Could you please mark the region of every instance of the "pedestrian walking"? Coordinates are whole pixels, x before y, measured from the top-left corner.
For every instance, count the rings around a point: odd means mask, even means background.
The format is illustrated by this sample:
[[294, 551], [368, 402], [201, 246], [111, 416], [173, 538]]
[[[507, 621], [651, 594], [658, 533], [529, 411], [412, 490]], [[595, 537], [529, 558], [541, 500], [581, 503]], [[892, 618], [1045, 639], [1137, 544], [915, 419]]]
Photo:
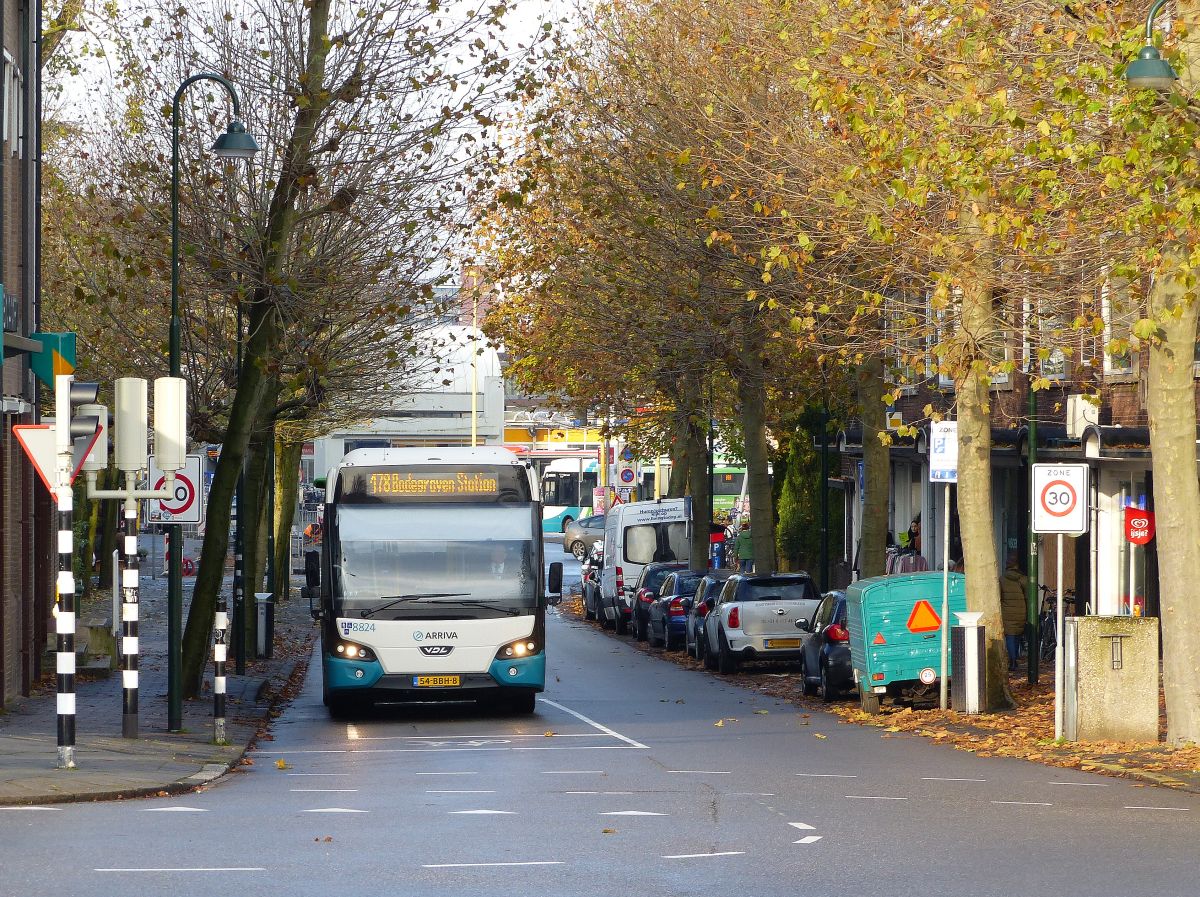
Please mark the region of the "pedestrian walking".
[[735, 549], [740, 572], [747, 573], [751, 571], [754, 557], [753, 540], [751, 529], [751, 522], [748, 517], [735, 540]]
[[1009, 658], [1009, 672], [1016, 670], [1026, 623], [1027, 609], [1026, 591], [1027, 587], [1027, 578], [1021, 572], [1018, 565], [1018, 554], [1014, 551], [1009, 551], [1006, 568], [1000, 580], [1000, 592], [1001, 614], [1006, 646]]

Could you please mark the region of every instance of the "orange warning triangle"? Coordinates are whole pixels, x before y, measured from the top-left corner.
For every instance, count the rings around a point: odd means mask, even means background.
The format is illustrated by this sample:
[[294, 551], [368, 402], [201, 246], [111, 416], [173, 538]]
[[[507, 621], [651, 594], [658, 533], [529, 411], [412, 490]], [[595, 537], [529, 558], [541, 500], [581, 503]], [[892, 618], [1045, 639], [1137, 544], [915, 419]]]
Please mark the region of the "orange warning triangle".
[[927, 600], [922, 599], [915, 604], [908, 620], [907, 627], [912, 633], [921, 633], [934, 631], [940, 628], [941, 619], [932, 606]]
[[873, 640], [872, 644], [877, 645], [883, 645], [887, 644], [887, 643], [881, 632], [877, 632]]

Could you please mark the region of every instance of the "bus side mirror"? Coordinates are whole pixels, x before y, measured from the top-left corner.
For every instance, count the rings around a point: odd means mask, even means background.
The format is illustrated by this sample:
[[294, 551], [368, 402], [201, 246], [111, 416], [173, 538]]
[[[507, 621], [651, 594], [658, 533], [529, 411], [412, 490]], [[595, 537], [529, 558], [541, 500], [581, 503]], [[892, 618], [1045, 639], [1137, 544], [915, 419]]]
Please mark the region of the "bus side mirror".
[[319, 620], [322, 616], [322, 612], [318, 604], [320, 592], [318, 587], [308, 586], [302, 587], [302, 594], [306, 592], [309, 601], [310, 615], [314, 620]]
[[563, 564], [560, 562], [554, 562], [549, 565], [548, 583], [547, 588], [549, 593], [548, 598], [548, 603], [552, 606], [560, 604], [562, 599]]

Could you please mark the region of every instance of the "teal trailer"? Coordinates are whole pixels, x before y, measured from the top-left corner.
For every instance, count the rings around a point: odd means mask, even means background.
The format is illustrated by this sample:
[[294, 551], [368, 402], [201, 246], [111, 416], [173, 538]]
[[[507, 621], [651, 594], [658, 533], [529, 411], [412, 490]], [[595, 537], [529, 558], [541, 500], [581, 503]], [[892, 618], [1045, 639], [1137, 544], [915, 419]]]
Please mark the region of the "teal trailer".
[[[883, 696], [918, 702], [937, 696], [940, 671], [940, 638], [943, 586], [943, 573], [932, 571], [870, 578], [853, 583], [846, 588], [847, 615], [853, 671], [863, 709], [873, 713], [878, 712]], [[949, 610], [951, 614], [966, 611], [965, 575], [952, 572], [949, 576]]]

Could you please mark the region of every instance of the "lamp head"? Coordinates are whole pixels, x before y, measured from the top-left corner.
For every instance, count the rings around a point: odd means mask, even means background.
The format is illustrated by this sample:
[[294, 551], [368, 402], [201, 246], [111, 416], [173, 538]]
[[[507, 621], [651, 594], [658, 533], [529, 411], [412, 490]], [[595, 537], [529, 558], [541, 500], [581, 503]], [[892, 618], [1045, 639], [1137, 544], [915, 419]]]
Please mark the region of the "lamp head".
[[1162, 91], [1169, 91], [1173, 89], [1178, 76], [1170, 64], [1162, 58], [1157, 48], [1147, 43], [1140, 51], [1137, 58], [1126, 67], [1125, 76], [1128, 86], [1132, 88], [1147, 88]]
[[259, 147], [252, 135], [249, 134], [241, 121], [234, 119], [229, 122], [226, 132], [219, 137], [215, 142], [212, 149], [217, 156], [227, 159], [250, 159], [259, 151]]

